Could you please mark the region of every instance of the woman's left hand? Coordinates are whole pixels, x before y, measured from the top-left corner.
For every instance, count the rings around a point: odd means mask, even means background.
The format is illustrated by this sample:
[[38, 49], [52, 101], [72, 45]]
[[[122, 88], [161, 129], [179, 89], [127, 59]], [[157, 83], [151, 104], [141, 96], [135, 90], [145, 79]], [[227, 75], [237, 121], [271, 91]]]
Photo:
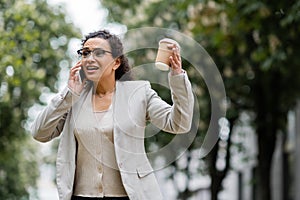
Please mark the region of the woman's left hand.
[[173, 75], [181, 74], [183, 72], [182, 68], [182, 64], [181, 60], [180, 51], [179, 47], [175, 44], [171, 44], [167, 46], [169, 47], [168, 48], [172, 49], [173, 53], [173, 55], [171, 55], [169, 59], [170, 59], [171, 68], [172, 74]]

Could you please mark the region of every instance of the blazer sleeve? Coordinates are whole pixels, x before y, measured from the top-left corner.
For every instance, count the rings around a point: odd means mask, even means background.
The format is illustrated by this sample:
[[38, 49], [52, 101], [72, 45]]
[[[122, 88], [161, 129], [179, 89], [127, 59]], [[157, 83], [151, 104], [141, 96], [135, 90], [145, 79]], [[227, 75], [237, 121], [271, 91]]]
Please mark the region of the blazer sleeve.
[[154, 90], [150, 88], [150, 83], [148, 89], [146, 89], [147, 101], [147, 119], [153, 124], [162, 130], [167, 132], [174, 133], [184, 133], [188, 132], [191, 128], [193, 114], [194, 100], [191, 84], [186, 73], [172, 76], [169, 72], [169, 82], [173, 104], [172, 106], [167, 103], [160, 98]]
[[79, 99], [79, 95], [73, 94], [66, 86], [60, 93], [56, 94], [47, 106], [37, 117], [33, 123], [31, 129], [32, 134], [35, 139], [41, 142], [47, 142], [60, 135], [63, 129], [64, 125], [66, 119], [70, 109], [74, 103]]

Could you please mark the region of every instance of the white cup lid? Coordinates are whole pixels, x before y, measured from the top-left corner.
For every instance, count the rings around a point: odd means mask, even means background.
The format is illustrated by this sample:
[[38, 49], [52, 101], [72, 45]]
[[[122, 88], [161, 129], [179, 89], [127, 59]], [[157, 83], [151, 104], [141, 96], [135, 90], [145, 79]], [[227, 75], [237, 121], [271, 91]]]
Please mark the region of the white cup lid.
[[168, 38], [163, 38], [165, 39], [161, 39], [159, 42], [159, 43], [163, 43], [163, 42], [167, 43], [176, 44], [177, 47], [180, 48], [180, 46], [178, 42], [172, 39]]

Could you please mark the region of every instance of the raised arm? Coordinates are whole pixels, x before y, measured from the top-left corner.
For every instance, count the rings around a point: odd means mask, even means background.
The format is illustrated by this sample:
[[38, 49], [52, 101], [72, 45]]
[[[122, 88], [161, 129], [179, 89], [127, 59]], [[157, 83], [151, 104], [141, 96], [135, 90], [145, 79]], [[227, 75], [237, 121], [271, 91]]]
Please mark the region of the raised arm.
[[70, 69], [70, 73], [68, 83], [68, 87], [64, 88], [64, 90], [57, 94], [51, 101], [47, 106], [37, 117], [34, 122], [32, 126], [32, 134], [35, 139], [41, 142], [45, 142], [49, 141], [58, 136], [59, 136], [62, 130], [67, 116], [69, 111], [74, 103], [78, 100], [82, 91], [84, 87], [85, 82], [80, 83], [77, 74], [81, 66], [81, 62], [78, 62], [75, 66]]
[[163, 130], [167, 132], [174, 133], [185, 133], [189, 131], [191, 127], [193, 114], [194, 98], [190, 82], [185, 72], [177, 75], [169, 75], [169, 83], [170, 85], [173, 104], [172, 106], [168, 104], [159, 97], [155, 91], [150, 88], [147, 91], [147, 97], [148, 101], [147, 105], [147, 117], [154, 125]]

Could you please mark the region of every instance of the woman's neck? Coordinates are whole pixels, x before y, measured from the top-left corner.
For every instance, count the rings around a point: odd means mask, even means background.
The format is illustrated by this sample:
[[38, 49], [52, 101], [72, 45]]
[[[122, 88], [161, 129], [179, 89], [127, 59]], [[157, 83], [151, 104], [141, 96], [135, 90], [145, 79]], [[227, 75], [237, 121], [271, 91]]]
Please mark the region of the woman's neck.
[[104, 96], [106, 95], [114, 92], [116, 83], [115, 79], [106, 80], [108, 79], [104, 80], [100, 80], [98, 83], [94, 83], [94, 93], [99, 96]]

